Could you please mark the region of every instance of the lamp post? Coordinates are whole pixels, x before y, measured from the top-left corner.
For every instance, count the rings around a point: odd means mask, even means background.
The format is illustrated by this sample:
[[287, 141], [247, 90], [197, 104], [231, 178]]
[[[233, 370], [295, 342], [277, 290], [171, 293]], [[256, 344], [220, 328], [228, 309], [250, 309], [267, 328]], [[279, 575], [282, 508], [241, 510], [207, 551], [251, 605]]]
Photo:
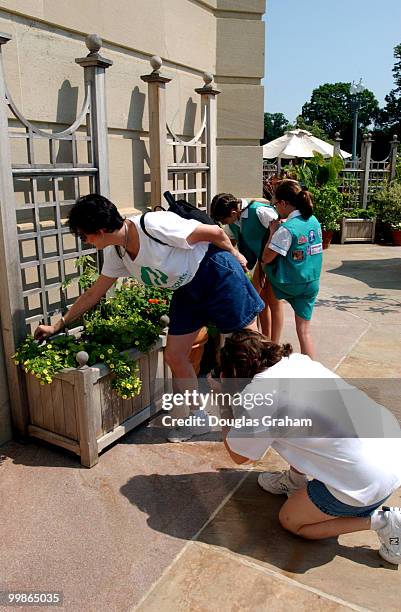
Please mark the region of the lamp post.
[[362, 82], [362, 77], [358, 83], [352, 82], [349, 90], [352, 97], [353, 124], [353, 133], [352, 156], [353, 164], [354, 168], [356, 167], [357, 157], [357, 151], [356, 153], [357, 145], [358, 119], [358, 114], [360, 107], [361, 103], [359, 95], [366, 89]]

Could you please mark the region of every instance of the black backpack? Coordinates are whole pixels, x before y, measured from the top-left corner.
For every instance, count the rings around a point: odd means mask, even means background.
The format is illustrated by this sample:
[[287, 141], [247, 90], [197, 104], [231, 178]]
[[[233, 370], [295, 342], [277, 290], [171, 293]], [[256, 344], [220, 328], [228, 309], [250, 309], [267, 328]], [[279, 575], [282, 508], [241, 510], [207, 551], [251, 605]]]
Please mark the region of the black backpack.
[[[168, 212], [172, 212], [185, 219], [194, 219], [204, 224], [214, 225], [218, 225], [207, 213], [197, 208], [184, 200], [176, 200], [170, 192], [167, 191], [163, 194], [169, 205]], [[147, 211], [141, 215], [140, 221], [140, 225], [143, 231], [148, 237], [162, 245], [171, 246], [166, 243], [154, 237], [147, 232], [145, 225], [145, 216], [152, 211]], [[119, 248], [116, 245], [115, 249], [119, 257], [122, 258]], [[154, 207], [154, 210], [166, 210], [162, 206]]]

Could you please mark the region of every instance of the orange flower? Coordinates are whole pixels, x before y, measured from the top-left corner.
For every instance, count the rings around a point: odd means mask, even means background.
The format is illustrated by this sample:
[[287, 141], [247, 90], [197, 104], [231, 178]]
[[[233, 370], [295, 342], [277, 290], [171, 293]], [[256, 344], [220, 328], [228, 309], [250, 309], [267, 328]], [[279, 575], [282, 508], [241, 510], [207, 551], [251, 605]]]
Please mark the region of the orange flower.
[[149, 300], [148, 300], [150, 304], [155, 304], [159, 303], [159, 299], [150, 298]]

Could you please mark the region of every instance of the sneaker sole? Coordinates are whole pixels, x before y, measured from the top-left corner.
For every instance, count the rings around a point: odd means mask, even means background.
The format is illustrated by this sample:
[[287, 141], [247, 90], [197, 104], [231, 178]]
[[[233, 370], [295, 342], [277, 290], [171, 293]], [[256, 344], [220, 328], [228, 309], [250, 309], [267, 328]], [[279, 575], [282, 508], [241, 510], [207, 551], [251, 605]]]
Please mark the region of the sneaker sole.
[[263, 482], [259, 476], [257, 480], [259, 486], [265, 491], [271, 494], [278, 495], [285, 495], [288, 497], [289, 497], [291, 493], [287, 491], [279, 490], [281, 491], [273, 490], [272, 490], [266, 487], [263, 483]]

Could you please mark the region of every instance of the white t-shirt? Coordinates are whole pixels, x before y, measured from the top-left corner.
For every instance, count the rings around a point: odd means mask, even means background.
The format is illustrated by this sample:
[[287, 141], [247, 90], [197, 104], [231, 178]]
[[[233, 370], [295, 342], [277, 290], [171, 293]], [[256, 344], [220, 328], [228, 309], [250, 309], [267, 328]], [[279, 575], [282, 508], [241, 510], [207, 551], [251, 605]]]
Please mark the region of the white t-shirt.
[[[401, 438], [389, 436], [400, 436], [400, 428], [394, 416], [387, 410], [350, 385], [319, 363], [304, 355], [293, 354], [288, 358], [283, 358], [274, 366], [255, 376], [241, 394], [251, 394], [277, 391], [285, 410], [279, 411], [279, 400], [272, 407], [265, 403], [246, 411], [242, 406], [233, 410], [236, 418], [245, 415], [259, 424], [230, 429], [226, 442], [233, 452], [253, 460], [259, 460], [271, 446], [291, 465], [299, 471], [323, 482], [335, 497], [346, 504], [357, 506], [373, 505], [391, 494], [401, 483]], [[264, 415], [283, 416], [283, 412], [292, 416], [305, 417], [322, 422], [335, 436], [337, 431], [376, 431], [378, 437], [337, 437], [291, 437], [291, 433], [286, 437], [274, 437], [274, 430], [261, 422]], [[321, 384], [323, 401], [316, 401], [320, 395], [315, 390]], [[315, 391], [310, 393], [311, 385]]]
[[[279, 217], [277, 213], [272, 207], [265, 205], [267, 206], [260, 206], [256, 209], [256, 213], [259, 221], [264, 227], [268, 228], [271, 222]], [[235, 221], [235, 224], [241, 229], [241, 224], [242, 220], [248, 218], [248, 210], [245, 210], [242, 214], [239, 220]], [[230, 239], [235, 240], [235, 237], [228, 224], [224, 228], [226, 233]], [[246, 199], [242, 198], [241, 201], [241, 210], [243, 210], [247, 207], [249, 203]]]
[[[269, 245], [270, 249], [285, 257], [292, 244], [292, 235], [290, 231], [285, 228], [285, 222], [280, 225], [280, 226], [273, 235]], [[288, 215], [287, 220], [295, 217], [301, 216], [301, 212], [299, 210], [295, 210]]]
[[174, 213], [166, 211], [156, 211], [148, 214], [144, 217], [146, 230], [153, 236], [168, 244], [162, 245], [148, 237], [143, 231], [140, 225], [140, 215], [128, 218], [135, 224], [139, 238], [139, 252], [133, 261], [127, 252], [121, 259], [118, 255], [114, 246], [104, 248], [104, 263], [102, 269], [102, 274], [108, 277], [115, 278], [131, 276], [146, 285], [168, 288], [175, 290], [191, 281], [195, 275], [209, 247], [210, 242], [200, 242], [190, 246], [187, 241], [188, 236], [200, 225], [199, 221], [192, 219], [183, 219]]

